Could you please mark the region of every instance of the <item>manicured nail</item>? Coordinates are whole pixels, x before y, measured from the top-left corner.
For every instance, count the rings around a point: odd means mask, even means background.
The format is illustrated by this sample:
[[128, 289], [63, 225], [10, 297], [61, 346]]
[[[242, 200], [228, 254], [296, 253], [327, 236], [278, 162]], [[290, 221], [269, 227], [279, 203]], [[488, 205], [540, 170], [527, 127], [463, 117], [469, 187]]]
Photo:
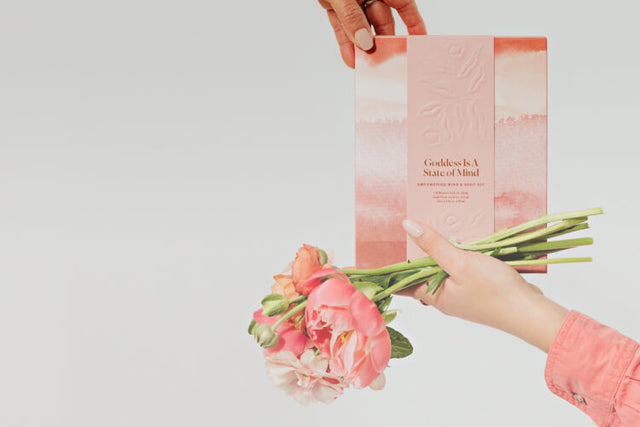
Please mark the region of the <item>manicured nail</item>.
[[374, 44], [373, 38], [369, 30], [365, 28], [360, 28], [362, 29], [357, 30], [354, 36], [357, 46], [364, 51], [368, 51], [373, 48]]
[[402, 225], [405, 230], [410, 237], [416, 238], [422, 235], [424, 232], [423, 228], [417, 223], [413, 221], [406, 219], [402, 221]]

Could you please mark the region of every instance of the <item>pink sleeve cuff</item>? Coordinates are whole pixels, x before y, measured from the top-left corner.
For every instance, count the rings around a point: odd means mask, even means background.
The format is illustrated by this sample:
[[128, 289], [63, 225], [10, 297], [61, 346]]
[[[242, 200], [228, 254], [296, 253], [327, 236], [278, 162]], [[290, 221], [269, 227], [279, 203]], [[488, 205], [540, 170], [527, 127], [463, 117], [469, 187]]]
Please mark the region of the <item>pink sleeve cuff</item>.
[[[570, 311], [556, 336], [549, 352], [545, 369], [545, 381], [551, 391], [589, 415], [598, 426], [640, 425], [640, 355], [639, 344], [615, 330], [599, 323], [587, 316], [575, 311]], [[638, 424], [621, 424], [630, 421]]]

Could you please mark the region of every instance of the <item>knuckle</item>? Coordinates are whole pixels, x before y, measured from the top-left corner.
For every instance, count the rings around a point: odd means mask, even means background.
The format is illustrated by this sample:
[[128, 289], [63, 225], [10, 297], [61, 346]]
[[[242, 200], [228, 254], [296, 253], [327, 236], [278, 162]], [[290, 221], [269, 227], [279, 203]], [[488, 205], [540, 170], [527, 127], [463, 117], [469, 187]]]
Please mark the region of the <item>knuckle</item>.
[[379, 33], [388, 33], [392, 32], [395, 28], [395, 26], [393, 22], [388, 22], [386, 23], [377, 25], [376, 28], [376, 32]]
[[326, 11], [328, 12], [330, 24], [334, 31], [335, 32], [337, 33], [342, 30], [342, 28], [338, 20], [334, 17], [333, 18], [332, 13], [335, 13], [331, 11]]
[[437, 241], [438, 236], [434, 233], [427, 233], [422, 235], [418, 241], [420, 247], [427, 252], [434, 247]]
[[353, 29], [354, 31], [360, 27], [364, 18], [363, 13], [359, 6], [348, 7], [343, 11], [341, 19], [346, 27]]
[[463, 250], [456, 248], [455, 251], [457, 252], [456, 261], [455, 263], [458, 270], [463, 271], [463, 272], [468, 270], [471, 266], [471, 261], [468, 256], [468, 253]]
[[398, 12], [399, 13], [403, 13], [408, 10], [412, 8], [414, 4], [414, 0], [407, 0], [403, 2], [401, 2], [403, 3], [396, 8], [396, 9]]

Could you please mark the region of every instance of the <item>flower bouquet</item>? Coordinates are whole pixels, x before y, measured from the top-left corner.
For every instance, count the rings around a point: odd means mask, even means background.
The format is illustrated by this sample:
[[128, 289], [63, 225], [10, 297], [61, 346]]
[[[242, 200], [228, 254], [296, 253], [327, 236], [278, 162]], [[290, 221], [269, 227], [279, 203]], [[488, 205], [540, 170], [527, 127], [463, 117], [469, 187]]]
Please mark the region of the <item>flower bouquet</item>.
[[[253, 313], [253, 318], [248, 329], [263, 349], [267, 375], [271, 382], [303, 404], [316, 401], [328, 403], [340, 396], [345, 388], [352, 386], [357, 389], [368, 387], [378, 390], [385, 386], [384, 370], [392, 358], [402, 358], [411, 354], [414, 349], [407, 338], [387, 325], [396, 317], [397, 311], [389, 308], [394, 292], [422, 283], [429, 283], [426, 292], [436, 293], [449, 275], [429, 256], [370, 270], [341, 269], [332, 264], [332, 258], [322, 249], [305, 244], [298, 250], [294, 260], [283, 273], [276, 275], [270, 294], [261, 301], [262, 307]], [[513, 266], [583, 262], [592, 261], [589, 257], [573, 258], [544, 258], [548, 254], [593, 243], [593, 238], [553, 239], [588, 227], [587, 217], [603, 213], [601, 208], [595, 208], [543, 216], [517, 226], [501, 230], [478, 240], [463, 243], [451, 242], [461, 249], [485, 253]]]

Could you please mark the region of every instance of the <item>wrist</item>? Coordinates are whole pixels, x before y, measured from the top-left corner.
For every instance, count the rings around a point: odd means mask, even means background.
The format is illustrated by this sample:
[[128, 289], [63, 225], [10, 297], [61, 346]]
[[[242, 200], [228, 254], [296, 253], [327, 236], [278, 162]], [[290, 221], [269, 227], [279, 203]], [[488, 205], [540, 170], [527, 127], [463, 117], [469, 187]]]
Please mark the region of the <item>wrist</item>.
[[535, 292], [531, 292], [517, 301], [513, 301], [502, 317], [501, 321], [496, 327], [520, 338], [523, 340], [547, 353], [552, 345], [553, 341], [564, 321], [569, 311], [565, 308], [541, 294]]

